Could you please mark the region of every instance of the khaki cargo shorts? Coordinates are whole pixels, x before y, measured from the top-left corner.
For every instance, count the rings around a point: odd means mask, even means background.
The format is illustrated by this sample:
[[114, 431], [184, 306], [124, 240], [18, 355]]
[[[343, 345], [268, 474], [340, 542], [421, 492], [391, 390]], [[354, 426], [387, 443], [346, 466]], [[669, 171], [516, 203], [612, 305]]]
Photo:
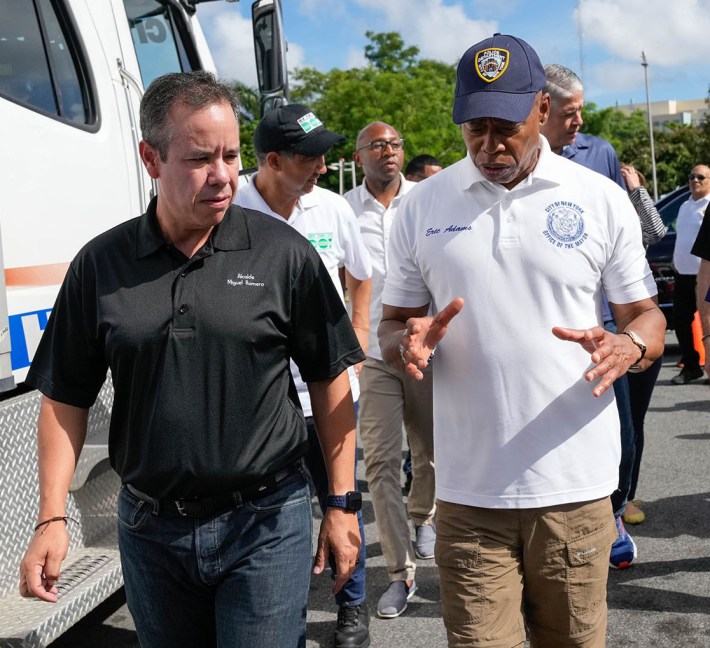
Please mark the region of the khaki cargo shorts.
[[442, 608], [450, 647], [522, 648], [528, 628], [532, 648], [604, 648], [607, 611], [606, 590], [611, 544], [618, 537], [609, 497], [601, 500], [534, 509], [486, 509], [439, 501], [436, 519], [437, 535], [435, 556], [440, 572]]

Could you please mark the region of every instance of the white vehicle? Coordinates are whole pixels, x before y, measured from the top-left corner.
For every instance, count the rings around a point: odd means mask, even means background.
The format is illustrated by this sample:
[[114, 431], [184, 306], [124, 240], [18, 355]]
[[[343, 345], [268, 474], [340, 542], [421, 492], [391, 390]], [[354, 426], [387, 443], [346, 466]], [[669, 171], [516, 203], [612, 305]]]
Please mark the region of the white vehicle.
[[[114, 503], [120, 481], [108, 464], [107, 439], [112, 393], [109, 380], [91, 411], [87, 441], [74, 476], [66, 510], [79, 524], [68, 523], [71, 544], [58, 586], [60, 594], [58, 604], [21, 599], [18, 592], [18, 565], [32, 535], [38, 508], [36, 425], [40, 395], [23, 383], [69, 262], [88, 240], [118, 223], [143, 213], [154, 189], [139, 160], [138, 106], [145, 87], [162, 73], [203, 69], [214, 71], [214, 63], [196, 16], [196, 4], [209, 0], [0, 0], [0, 242], [0, 414], [0, 646], [45, 646], [123, 585], [116, 540]], [[285, 97], [285, 46], [282, 35], [280, 0], [258, 0], [252, 4], [257, 65], [264, 108], [277, 106]]]

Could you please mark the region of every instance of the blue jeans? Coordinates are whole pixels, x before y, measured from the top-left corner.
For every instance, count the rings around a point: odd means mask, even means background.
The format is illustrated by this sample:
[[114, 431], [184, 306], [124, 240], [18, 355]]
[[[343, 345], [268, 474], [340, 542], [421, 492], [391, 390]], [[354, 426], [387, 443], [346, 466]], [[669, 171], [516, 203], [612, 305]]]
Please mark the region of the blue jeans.
[[222, 514], [198, 519], [153, 514], [153, 507], [122, 487], [118, 501], [119, 545], [128, 604], [142, 648], [246, 647], [255, 646], [304, 647], [306, 640], [306, 616], [311, 567], [312, 515], [308, 485], [304, 475], [298, 472], [284, 479], [277, 491]]
[[[365, 602], [366, 576], [365, 566], [366, 558], [366, 546], [361, 510], [357, 513], [361, 542], [359, 560], [351, 577], [335, 596], [337, 606], [352, 607], [360, 605]], [[309, 449], [305, 459], [322, 512], [325, 513], [326, 507], [326, 498], [328, 494], [328, 477], [313, 418], [307, 417], [305, 418], [309, 436]], [[335, 560], [332, 553], [329, 557], [329, 564], [333, 578], [337, 576]]]
[[[624, 375], [613, 383], [614, 393], [620, 421], [621, 455], [619, 470], [619, 480], [617, 489], [611, 495], [611, 501], [614, 514], [617, 518], [624, 513], [632, 481], [635, 457], [635, 434], [631, 406], [628, 378]], [[608, 332], [617, 333], [617, 328], [613, 321], [605, 323], [604, 327]]]

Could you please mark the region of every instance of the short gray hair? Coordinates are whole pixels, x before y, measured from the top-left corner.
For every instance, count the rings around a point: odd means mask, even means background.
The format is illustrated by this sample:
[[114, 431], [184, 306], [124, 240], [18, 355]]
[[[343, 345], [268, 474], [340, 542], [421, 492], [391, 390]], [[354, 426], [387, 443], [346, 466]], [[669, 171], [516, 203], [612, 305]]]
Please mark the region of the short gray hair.
[[549, 64], [544, 66], [546, 82], [543, 92], [550, 94], [552, 100], [568, 99], [575, 94], [583, 93], [583, 85], [581, 79], [570, 69], [558, 64]]
[[162, 160], [166, 161], [169, 145], [174, 135], [174, 131], [169, 116], [169, 111], [175, 105], [180, 103], [198, 110], [214, 104], [224, 103], [229, 104], [238, 120], [240, 106], [238, 96], [232, 87], [220, 81], [212, 73], [204, 71], [169, 73], [156, 78], [147, 89], [140, 103], [140, 126], [143, 138], [149, 145], [157, 150]]

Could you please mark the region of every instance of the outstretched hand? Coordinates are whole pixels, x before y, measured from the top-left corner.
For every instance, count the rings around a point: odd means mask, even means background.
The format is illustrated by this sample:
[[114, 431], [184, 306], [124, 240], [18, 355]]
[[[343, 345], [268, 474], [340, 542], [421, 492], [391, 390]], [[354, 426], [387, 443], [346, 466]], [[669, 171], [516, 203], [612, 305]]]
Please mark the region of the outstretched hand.
[[602, 378], [593, 390], [594, 396], [599, 397], [609, 389], [617, 379], [624, 375], [637, 359], [634, 355], [636, 347], [628, 341], [627, 336], [610, 333], [600, 326], [595, 326], [589, 329], [576, 329], [561, 327], [554, 327], [551, 332], [559, 339], [578, 343], [590, 354], [591, 360], [596, 366], [589, 370], [585, 375], [585, 379], [589, 382]]
[[399, 349], [405, 372], [417, 380], [423, 379], [422, 370], [427, 366], [436, 346], [446, 334], [450, 322], [463, 308], [464, 302], [463, 298], [456, 298], [434, 316], [407, 319], [406, 329], [401, 338]]

